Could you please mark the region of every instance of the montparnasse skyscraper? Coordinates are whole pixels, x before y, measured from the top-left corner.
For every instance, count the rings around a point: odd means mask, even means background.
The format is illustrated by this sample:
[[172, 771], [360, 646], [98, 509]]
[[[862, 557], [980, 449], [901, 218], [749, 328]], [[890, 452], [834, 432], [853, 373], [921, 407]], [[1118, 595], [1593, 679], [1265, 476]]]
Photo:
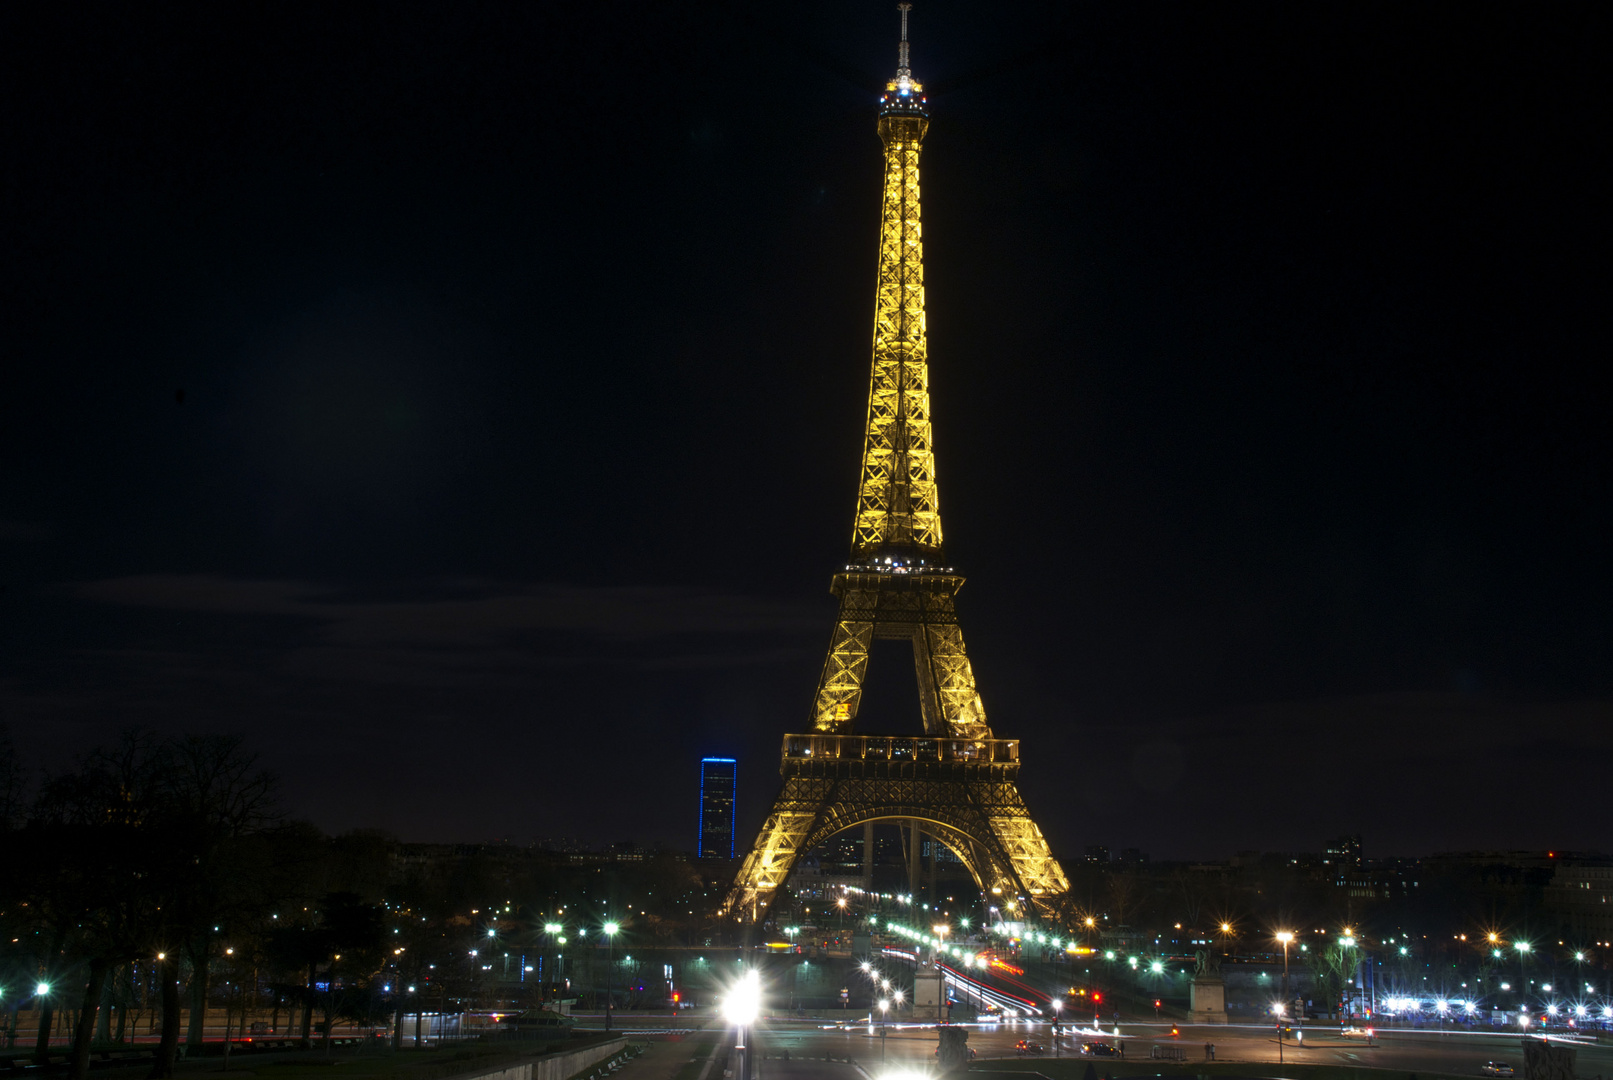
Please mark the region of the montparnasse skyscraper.
[[[982, 888], [983, 902], [1006, 912], [1034, 910], [1051, 915], [1068, 890], [1068, 880], [1018, 794], [1020, 743], [993, 735], [964, 645], [954, 599], [965, 580], [946, 564], [931, 419], [920, 203], [920, 153], [931, 120], [923, 85], [910, 70], [907, 3], [902, 3], [897, 71], [881, 98], [878, 125], [884, 153], [870, 386], [849, 557], [830, 585], [841, 605], [810, 713], [811, 733], [785, 736], [781, 758], [783, 789], [737, 876], [723, 912], [742, 923], [763, 922], [800, 855], [845, 830], [874, 822], [892, 822], [909, 831], [910, 874], [916, 878], [921, 836], [931, 836], [955, 852]], [[874, 639], [908, 640], [913, 650], [924, 730], [922, 736], [863, 733], [855, 725]]]

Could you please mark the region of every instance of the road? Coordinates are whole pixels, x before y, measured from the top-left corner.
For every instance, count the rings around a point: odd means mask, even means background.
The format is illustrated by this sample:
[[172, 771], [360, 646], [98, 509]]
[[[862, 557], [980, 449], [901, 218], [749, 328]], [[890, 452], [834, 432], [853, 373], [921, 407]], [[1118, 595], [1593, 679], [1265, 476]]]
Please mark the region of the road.
[[[905, 1067], [934, 1067], [937, 1036], [933, 1026], [892, 1022], [881, 1037], [877, 1025], [855, 1024], [839, 1027], [815, 1021], [772, 1018], [757, 1022], [751, 1048], [760, 1058], [762, 1080], [839, 1080], [881, 1075]], [[1214, 1043], [1217, 1061], [1259, 1064], [1263, 1073], [1277, 1069], [1280, 1051], [1271, 1028], [1239, 1025], [1181, 1026], [1178, 1038], [1169, 1036], [1170, 1024], [1123, 1025], [1119, 1040], [1107, 1028], [1102, 1036], [1065, 1026], [1056, 1042], [1047, 1023], [1020, 1020], [988, 1025], [965, 1025], [977, 1061], [1016, 1057], [1015, 1044], [1023, 1038], [1042, 1044], [1046, 1057], [1080, 1057], [1080, 1043], [1100, 1040], [1115, 1045], [1124, 1044], [1126, 1063], [1149, 1060], [1154, 1046], [1183, 1048], [1189, 1064], [1205, 1060], [1205, 1043]], [[1318, 1025], [1306, 1029], [1303, 1041], [1285, 1040], [1280, 1057], [1285, 1064], [1329, 1064], [1371, 1067], [1402, 1071], [1478, 1076], [1479, 1066], [1489, 1060], [1506, 1061], [1524, 1075], [1520, 1037], [1499, 1033], [1384, 1031], [1370, 1042], [1362, 1037], [1341, 1037], [1336, 1028]], [[1613, 1046], [1577, 1043], [1576, 1071], [1580, 1076], [1613, 1075]], [[654, 1028], [644, 1027], [641, 1034], [655, 1039]], [[713, 1070], [710, 1080], [722, 1080], [721, 1068]]]

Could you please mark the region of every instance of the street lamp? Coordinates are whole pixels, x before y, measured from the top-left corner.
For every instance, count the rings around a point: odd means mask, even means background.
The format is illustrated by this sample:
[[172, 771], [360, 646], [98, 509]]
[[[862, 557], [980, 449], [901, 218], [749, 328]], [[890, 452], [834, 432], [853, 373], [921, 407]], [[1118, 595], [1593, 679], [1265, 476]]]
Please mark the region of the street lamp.
[[885, 1061], [886, 1045], [885, 1041], [886, 1035], [885, 1017], [890, 1003], [887, 999], [882, 998], [878, 1002], [878, 1007], [881, 1013], [881, 1026], [880, 1030], [881, 1038], [881, 1063]]
[[723, 1005], [725, 1016], [737, 1029], [736, 1049], [739, 1056], [739, 1067], [736, 1080], [750, 1080], [751, 1058], [748, 1053], [749, 1029], [759, 1014], [761, 993], [759, 973], [752, 970], [731, 986]]
[[[552, 952], [553, 939], [562, 932], [563, 927], [560, 923], [549, 922], [544, 925], [544, 933], [550, 940], [550, 948], [545, 952]], [[545, 980], [540, 980], [540, 1000], [544, 999], [542, 981], [555, 982], [554, 971], [545, 971]]]
[[[1283, 947], [1284, 964], [1282, 986], [1282, 1007], [1285, 1011], [1288, 1001], [1289, 955], [1289, 945], [1294, 939], [1294, 934], [1289, 931], [1279, 931], [1276, 937]], [[1278, 1036], [1280, 1059], [1280, 1064], [1282, 1059], [1283, 1031], [1280, 1011], [1278, 1025]]]
[[1289, 946], [1294, 939], [1294, 934], [1289, 931], [1281, 931], [1276, 934], [1276, 939], [1283, 945], [1284, 967], [1282, 990], [1282, 1000], [1286, 1006], [1288, 999], [1289, 955]]
[[605, 1021], [605, 1029], [608, 1034], [612, 1026], [613, 986], [614, 969], [613, 964], [613, 951], [614, 937], [619, 930], [619, 925], [614, 922], [606, 922], [602, 928], [602, 933], [606, 936], [608, 957], [607, 964], [607, 997]]
[[1056, 1059], [1059, 1054], [1059, 1020], [1063, 1003], [1061, 999], [1055, 998], [1051, 1002], [1051, 1007], [1054, 1014], [1052, 1040], [1054, 1044], [1054, 1055]]

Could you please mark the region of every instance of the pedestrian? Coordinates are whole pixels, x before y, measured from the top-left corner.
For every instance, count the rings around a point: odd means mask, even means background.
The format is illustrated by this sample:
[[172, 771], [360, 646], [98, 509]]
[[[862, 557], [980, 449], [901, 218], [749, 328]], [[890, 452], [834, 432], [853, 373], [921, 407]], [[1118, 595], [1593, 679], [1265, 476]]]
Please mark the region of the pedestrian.
[[1209, 1054], [1211, 1062], [1216, 1060], [1216, 1053], [1214, 1044], [1212, 1042], [1209, 1046]]
[[1207, 1041], [1204, 1046], [1204, 1060], [1209, 1061], [1213, 1059], [1212, 1052], [1212, 1045]]

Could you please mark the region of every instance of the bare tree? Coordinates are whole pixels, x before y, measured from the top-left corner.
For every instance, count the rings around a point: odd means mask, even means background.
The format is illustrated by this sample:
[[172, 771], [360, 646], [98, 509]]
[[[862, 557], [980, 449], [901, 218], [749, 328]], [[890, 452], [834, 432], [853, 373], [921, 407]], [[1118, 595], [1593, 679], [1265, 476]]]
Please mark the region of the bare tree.
[[1109, 906], [1114, 915], [1113, 923], [1117, 925], [1126, 925], [1128, 917], [1132, 914], [1139, 899], [1141, 884], [1136, 873], [1129, 871], [1110, 873], [1107, 888]]
[[[170, 846], [166, 866], [163, 928], [171, 943], [165, 951], [170, 959], [182, 950], [192, 961], [190, 1031], [186, 1042], [198, 1046], [203, 1034], [211, 957], [217, 941], [214, 927], [247, 918], [264, 903], [263, 881], [266, 870], [254, 856], [253, 841], [278, 823], [274, 778], [260, 767], [239, 736], [187, 735], [165, 743], [161, 831]], [[150, 1076], [155, 1080], [172, 1077], [177, 1051], [179, 1028], [177, 963], [164, 963], [161, 968], [163, 1015], [159, 1051]]]

